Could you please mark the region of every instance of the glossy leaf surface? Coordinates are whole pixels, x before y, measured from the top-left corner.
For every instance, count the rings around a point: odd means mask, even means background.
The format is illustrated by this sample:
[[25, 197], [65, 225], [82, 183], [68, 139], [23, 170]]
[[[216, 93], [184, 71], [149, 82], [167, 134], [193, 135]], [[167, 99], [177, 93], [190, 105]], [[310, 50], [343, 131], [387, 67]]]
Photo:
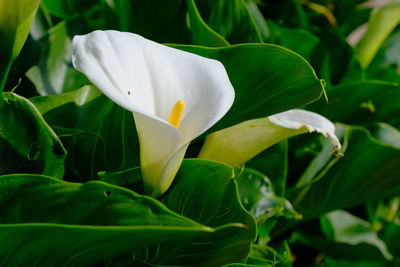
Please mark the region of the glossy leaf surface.
[[66, 156], [66, 152], [61, 142], [50, 127], [49, 127], [33, 104], [28, 100], [22, 97], [12, 93], [3, 93], [0, 97], [0, 168], [0, 174], [21, 173], [33, 173], [49, 175], [60, 178], [64, 176], [64, 161]]
[[284, 111], [313, 102], [320, 97], [323, 87], [320, 81], [316, 76], [313, 69], [303, 58], [287, 49], [275, 45], [263, 44], [246, 44], [244, 45], [237, 45], [224, 48], [206, 48], [194, 46], [175, 46], [175, 47], [207, 57], [216, 59], [222, 62], [227, 70], [230, 79], [235, 89], [235, 102], [226, 116], [211, 129], [216, 130], [247, 120], [267, 116]]

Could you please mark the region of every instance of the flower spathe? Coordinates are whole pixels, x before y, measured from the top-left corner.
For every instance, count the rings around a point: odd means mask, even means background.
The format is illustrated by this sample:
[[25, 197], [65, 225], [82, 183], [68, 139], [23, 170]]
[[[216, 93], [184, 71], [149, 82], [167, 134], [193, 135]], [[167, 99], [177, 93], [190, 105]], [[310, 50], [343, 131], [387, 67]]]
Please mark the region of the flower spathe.
[[326, 118], [316, 113], [304, 110], [293, 109], [270, 116], [246, 121], [218, 131], [208, 135], [198, 157], [223, 162], [229, 165], [234, 166], [242, 165], [264, 150], [277, 143], [290, 137], [309, 132], [318, 132], [331, 139], [333, 145], [335, 150], [339, 150], [341, 146], [340, 142], [335, 133], [335, 125]]
[[220, 119], [230, 108], [234, 99], [234, 91], [224, 67], [220, 62], [159, 44], [132, 33], [113, 31], [95, 31], [86, 35], [75, 36], [73, 40], [73, 57], [72, 61], [75, 68], [85, 74], [93, 84], [114, 102], [133, 113], [140, 144], [140, 156], [142, 172], [146, 191], [153, 196], [158, 196], [167, 190], [178, 170], [190, 141], [202, 134]]

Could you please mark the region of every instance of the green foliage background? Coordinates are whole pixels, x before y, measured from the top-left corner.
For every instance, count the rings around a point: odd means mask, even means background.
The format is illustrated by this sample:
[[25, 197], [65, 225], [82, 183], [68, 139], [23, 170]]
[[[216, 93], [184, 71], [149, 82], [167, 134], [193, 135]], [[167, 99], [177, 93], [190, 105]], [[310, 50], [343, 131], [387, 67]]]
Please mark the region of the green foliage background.
[[[372, 8], [365, 1], [329, 0], [91, 0], [87, 1], [69, 0], [1, 0], [0, 5], [0, 188], [0, 266], [400, 266], [400, 32], [400, 2], [392, 1], [385, 6]], [[206, 133], [192, 143], [171, 188], [157, 200], [144, 195], [139, 165], [139, 146], [132, 114], [109, 100], [71, 65], [71, 38], [77, 34], [85, 34], [98, 29], [112, 29], [137, 33], [149, 39], [220, 61], [224, 64], [235, 90], [236, 98], [232, 108], [208, 133], [251, 119], [263, 117], [294, 108], [303, 108], [320, 114], [335, 122], [343, 147], [339, 154], [333, 156], [330, 141], [315, 134], [298, 136], [269, 148], [238, 169], [218, 162], [196, 159]], [[353, 32], [364, 24], [368, 27], [364, 36]]]

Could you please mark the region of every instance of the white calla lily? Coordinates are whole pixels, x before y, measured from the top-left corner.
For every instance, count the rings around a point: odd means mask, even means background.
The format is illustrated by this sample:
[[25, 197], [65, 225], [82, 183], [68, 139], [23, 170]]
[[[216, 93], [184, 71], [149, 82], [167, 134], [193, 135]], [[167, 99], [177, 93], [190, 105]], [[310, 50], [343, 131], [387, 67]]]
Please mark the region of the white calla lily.
[[73, 37], [73, 66], [86, 75], [92, 83], [98, 87], [103, 93], [116, 103], [133, 113], [140, 144], [140, 155], [142, 172], [146, 191], [153, 196], [158, 196], [168, 189], [182, 161], [190, 141], [202, 134], [220, 119], [230, 108], [234, 99], [234, 91], [224, 67], [220, 62], [159, 44], [135, 34], [115, 31], [95, 31], [86, 35]]
[[246, 121], [208, 135], [198, 157], [208, 159], [219, 161], [235, 166], [243, 164], [267, 148], [283, 140], [293, 136], [309, 132], [318, 132], [331, 139], [335, 149], [340, 149], [341, 145], [335, 133], [335, 127], [333, 123], [321, 115], [308, 111], [294, 109], [263, 118]]

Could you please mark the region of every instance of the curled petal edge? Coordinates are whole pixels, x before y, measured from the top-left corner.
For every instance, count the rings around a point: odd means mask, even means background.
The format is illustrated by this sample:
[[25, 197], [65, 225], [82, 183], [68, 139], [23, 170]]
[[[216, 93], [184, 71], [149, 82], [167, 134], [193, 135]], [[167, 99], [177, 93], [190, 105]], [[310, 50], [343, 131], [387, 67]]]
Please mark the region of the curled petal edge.
[[335, 128], [334, 124], [324, 117], [318, 114], [312, 112], [301, 110], [290, 110], [288, 111], [276, 114], [269, 117], [256, 119], [247, 121], [241, 123], [213, 133], [208, 135], [198, 157], [223, 162], [232, 166], [236, 166], [241, 165], [271, 146], [290, 137], [309, 132], [318, 132], [331, 139], [335, 150], [339, 150], [341, 147], [340, 141], [335, 134]]

